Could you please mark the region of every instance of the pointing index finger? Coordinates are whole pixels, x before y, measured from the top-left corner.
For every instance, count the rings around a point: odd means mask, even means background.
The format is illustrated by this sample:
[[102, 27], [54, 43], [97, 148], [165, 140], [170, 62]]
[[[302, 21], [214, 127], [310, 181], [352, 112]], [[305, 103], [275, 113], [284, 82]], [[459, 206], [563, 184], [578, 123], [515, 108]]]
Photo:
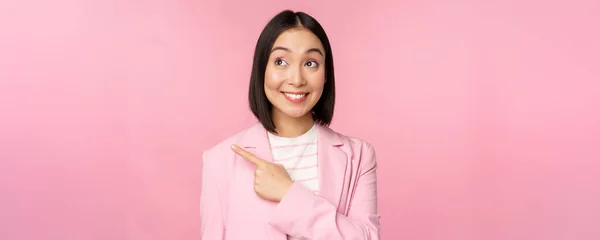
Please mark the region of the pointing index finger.
[[259, 158], [247, 151], [240, 147], [236, 145], [232, 145], [231, 147], [234, 152], [245, 159], [249, 162], [258, 167], [264, 165], [265, 161]]

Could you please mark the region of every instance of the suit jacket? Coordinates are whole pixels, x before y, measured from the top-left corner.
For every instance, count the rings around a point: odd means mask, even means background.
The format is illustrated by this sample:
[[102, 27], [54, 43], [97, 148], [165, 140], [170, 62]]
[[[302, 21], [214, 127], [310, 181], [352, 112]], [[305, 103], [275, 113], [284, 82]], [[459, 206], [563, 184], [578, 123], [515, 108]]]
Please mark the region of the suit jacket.
[[286, 234], [309, 239], [346, 239], [379, 239], [380, 217], [377, 206], [376, 156], [372, 145], [362, 140], [342, 135], [327, 127], [318, 125], [319, 134], [317, 147], [320, 185], [319, 196], [315, 195], [299, 183], [294, 183], [282, 200], [278, 202], [268, 201], [257, 196], [253, 189], [255, 167], [232, 151], [230, 145], [236, 144], [266, 161], [273, 161], [266, 129], [259, 122], [208, 149], [203, 152], [202, 186], [200, 204], [201, 230], [201, 239], [210, 240], [235, 239], [286, 240]]

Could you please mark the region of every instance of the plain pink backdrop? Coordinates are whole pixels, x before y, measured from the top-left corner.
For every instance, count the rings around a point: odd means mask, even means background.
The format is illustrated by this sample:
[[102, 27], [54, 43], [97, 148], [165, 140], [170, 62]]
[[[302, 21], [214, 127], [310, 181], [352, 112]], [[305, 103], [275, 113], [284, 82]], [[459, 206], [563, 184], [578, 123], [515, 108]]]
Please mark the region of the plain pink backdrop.
[[309, 12], [323, 24], [331, 39], [334, 53], [338, 96], [333, 128], [339, 132], [369, 140], [376, 148], [379, 165], [379, 192], [383, 239], [439, 240], [570, 239], [600, 239], [600, 32], [600, 4], [596, 1], [295, 1], [136, 1], [66, 0], [44, 1], [25, 0], [0, 2], [0, 239], [49, 239], [53, 240], [110, 239], [199, 239], [199, 199], [202, 150], [255, 122], [245, 102], [254, 45], [263, 26], [275, 13], [287, 8]]

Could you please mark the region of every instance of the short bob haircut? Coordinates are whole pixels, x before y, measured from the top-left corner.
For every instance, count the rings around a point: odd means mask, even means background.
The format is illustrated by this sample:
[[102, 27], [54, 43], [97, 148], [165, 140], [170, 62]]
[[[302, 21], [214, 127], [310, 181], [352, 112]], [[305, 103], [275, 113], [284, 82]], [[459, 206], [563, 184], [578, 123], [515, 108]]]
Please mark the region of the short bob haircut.
[[297, 28], [304, 28], [310, 31], [319, 38], [324, 48], [325, 53], [325, 82], [322, 95], [312, 110], [313, 118], [317, 124], [328, 126], [331, 122], [333, 117], [335, 100], [335, 92], [334, 69], [332, 52], [329, 40], [324, 30], [317, 20], [305, 13], [301, 12], [294, 12], [290, 10], [285, 10], [273, 17], [262, 31], [256, 44], [250, 81], [248, 100], [251, 110], [261, 123], [265, 129], [276, 134], [275, 126], [272, 120], [272, 105], [266, 96], [264, 88], [265, 72], [269, 57], [274, 43], [280, 34], [288, 29]]

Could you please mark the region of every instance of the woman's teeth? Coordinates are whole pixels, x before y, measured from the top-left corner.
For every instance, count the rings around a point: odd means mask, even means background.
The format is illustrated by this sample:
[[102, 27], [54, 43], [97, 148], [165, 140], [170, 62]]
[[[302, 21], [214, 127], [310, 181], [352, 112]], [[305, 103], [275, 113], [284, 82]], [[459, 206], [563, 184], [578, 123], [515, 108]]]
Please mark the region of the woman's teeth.
[[306, 93], [302, 94], [296, 94], [288, 93], [284, 93], [286, 96], [290, 98], [295, 100], [296, 99], [300, 99], [304, 97], [305, 95], [306, 97]]

